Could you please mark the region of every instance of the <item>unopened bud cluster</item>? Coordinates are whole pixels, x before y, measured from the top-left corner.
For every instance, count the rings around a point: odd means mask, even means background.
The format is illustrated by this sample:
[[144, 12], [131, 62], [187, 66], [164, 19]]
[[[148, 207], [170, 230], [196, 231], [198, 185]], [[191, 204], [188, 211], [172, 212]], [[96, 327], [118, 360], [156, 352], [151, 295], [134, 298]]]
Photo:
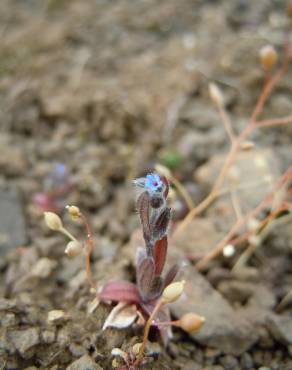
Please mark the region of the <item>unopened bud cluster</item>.
[[[67, 236], [70, 240], [66, 247], [65, 252], [65, 254], [69, 257], [74, 257], [78, 255], [82, 252], [82, 244], [64, 227], [62, 222], [60, 218], [56, 213], [50, 212], [45, 212], [44, 214], [44, 218], [47, 225], [51, 230], [60, 232]], [[81, 217], [81, 213], [78, 207], [74, 206], [67, 206], [68, 211], [72, 219], [75, 220]]]

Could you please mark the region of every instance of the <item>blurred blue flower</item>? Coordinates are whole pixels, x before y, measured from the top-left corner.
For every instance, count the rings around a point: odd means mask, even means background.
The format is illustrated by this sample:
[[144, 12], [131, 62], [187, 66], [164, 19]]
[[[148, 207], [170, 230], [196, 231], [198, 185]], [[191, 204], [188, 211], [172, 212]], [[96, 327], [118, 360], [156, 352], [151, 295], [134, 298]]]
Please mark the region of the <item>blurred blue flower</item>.
[[145, 189], [150, 191], [151, 192], [161, 192], [163, 189], [164, 184], [163, 183], [159, 175], [155, 173], [151, 173], [153, 174], [149, 174], [146, 176], [145, 185]]

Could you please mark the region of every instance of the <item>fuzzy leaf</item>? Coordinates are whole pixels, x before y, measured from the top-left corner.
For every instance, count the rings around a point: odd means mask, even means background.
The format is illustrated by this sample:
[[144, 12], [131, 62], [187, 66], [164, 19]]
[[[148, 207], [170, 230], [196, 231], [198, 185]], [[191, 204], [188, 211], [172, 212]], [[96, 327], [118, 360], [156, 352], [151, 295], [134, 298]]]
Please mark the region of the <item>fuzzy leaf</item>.
[[148, 299], [148, 295], [151, 288], [152, 281], [154, 276], [154, 268], [155, 270], [153, 258], [147, 257], [142, 260], [142, 261], [138, 267], [137, 265], [137, 283], [139, 291], [140, 294], [143, 300], [147, 300]]
[[176, 276], [180, 268], [180, 265], [178, 264], [174, 264], [168, 271], [164, 279], [164, 288], [168, 286], [168, 285], [172, 283]]
[[102, 330], [104, 330], [109, 327], [113, 327], [121, 329], [124, 328], [128, 327], [136, 320], [137, 316], [137, 310], [135, 305], [130, 305], [126, 302], [119, 302], [117, 306], [114, 307], [108, 316], [103, 326]]
[[138, 270], [139, 268], [139, 267], [142, 262], [146, 257], [147, 259], [147, 254], [145, 250], [146, 249], [142, 247], [138, 247], [136, 253], [136, 265]]
[[164, 237], [156, 242], [153, 250], [153, 254], [155, 266], [155, 275], [161, 275], [162, 272], [165, 264], [166, 259], [168, 242], [167, 240], [167, 236], [164, 236]]
[[150, 215], [150, 197], [148, 193], [149, 192], [143, 192], [138, 198], [137, 202], [137, 206], [142, 226], [143, 230], [144, 237], [146, 241], [146, 243], [150, 240], [151, 236]]
[[101, 290], [98, 294], [98, 299], [105, 301], [112, 301], [117, 302], [121, 301], [132, 302], [138, 304], [140, 303], [140, 297], [136, 285], [130, 282], [124, 281], [112, 281], [114, 282], [109, 282], [104, 285]]
[[153, 237], [156, 239], [154, 240], [161, 239], [163, 235], [164, 236], [167, 230], [168, 225], [170, 220], [171, 212], [170, 213], [170, 208], [166, 207], [167, 208], [164, 208], [158, 216], [154, 224], [153, 229]]
[[152, 281], [151, 283], [151, 287], [148, 294], [148, 299], [151, 300], [157, 298], [161, 293], [163, 285], [163, 281], [161, 277], [159, 276], [155, 276]]

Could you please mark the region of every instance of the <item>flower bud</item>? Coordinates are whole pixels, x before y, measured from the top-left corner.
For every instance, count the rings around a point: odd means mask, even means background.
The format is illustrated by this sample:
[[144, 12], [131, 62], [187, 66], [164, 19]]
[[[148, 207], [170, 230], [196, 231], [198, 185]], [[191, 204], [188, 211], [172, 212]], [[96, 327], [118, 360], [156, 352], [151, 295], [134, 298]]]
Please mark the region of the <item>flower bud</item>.
[[176, 301], [181, 295], [184, 289], [185, 281], [183, 280], [184, 281], [176, 282], [172, 283], [165, 288], [162, 294], [162, 301], [165, 303], [170, 303]]
[[82, 252], [82, 246], [80, 242], [76, 240], [71, 240], [67, 245], [65, 251], [65, 255], [66, 253], [68, 257], [74, 257], [78, 255]]
[[260, 49], [259, 55], [260, 57], [260, 61], [264, 69], [265, 69], [268, 71], [277, 63], [278, 59], [278, 55], [276, 51], [273, 46], [269, 45], [266, 45]]
[[205, 319], [204, 317], [194, 313], [185, 313], [181, 318], [178, 325], [185, 331], [187, 332], [191, 332], [198, 331], [202, 326], [205, 321]]
[[60, 231], [63, 227], [62, 221], [61, 221], [60, 217], [56, 214], [52, 212], [44, 212], [44, 215], [45, 221], [47, 225], [51, 230]]
[[223, 95], [220, 89], [216, 84], [212, 83], [210, 83], [209, 86], [209, 94], [212, 100], [215, 104], [219, 106], [223, 106], [224, 104], [224, 100]]
[[80, 216], [80, 211], [78, 207], [73, 205], [66, 207], [72, 219], [75, 220], [79, 218]]

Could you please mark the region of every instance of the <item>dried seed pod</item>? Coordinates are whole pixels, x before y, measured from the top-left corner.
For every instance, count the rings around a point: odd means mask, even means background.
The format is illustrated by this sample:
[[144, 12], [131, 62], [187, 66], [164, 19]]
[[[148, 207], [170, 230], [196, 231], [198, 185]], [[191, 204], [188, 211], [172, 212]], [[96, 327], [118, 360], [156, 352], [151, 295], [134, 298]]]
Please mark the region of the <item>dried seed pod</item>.
[[79, 218], [80, 218], [80, 211], [78, 207], [73, 205], [66, 207], [72, 219], [75, 220]]
[[55, 231], [59, 231], [63, 229], [63, 225], [61, 220], [59, 216], [56, 214], [52, 212], [44, 212], [44, 215], [45, 221], [47, 225], [50, 229]]
[[214, 83], [210, 83], [209, 86], [209, 94], [211, 98], [212, 101], [218, 106], [223, 106], [224, 104], [224, 98], [222, 92], [218, 86]]
[[65, 255], [66, 253], [68, 257], [74, 257], [80, 255], [82, 251], [82, 246], [80, 242], [76, 240], [71, 240], [67, 245], [65, 251]]
[[178, 326], [180, 326], [184, 331], [189, 332], [199, 331], [205, 321], [205, 318], [197, 314], [193, 313], [185, 313], [178, 322]]
[[264, 69], [268, 71], [271, 70], [273, 66], [277, 63], [278, 59], [278, 54], [274, 47], [270, 45], [267, 45], [263, 47], [259, 50], [260, 61]]
[[179, 299], [179, 298], [183, 292], [185, 283], [185, 281], [183, 280], [179, 282], [175, 282], [169, 285], [163, 290], [162, 297], [162, 301], [165, 303], [170, 303], [174, 302]]

